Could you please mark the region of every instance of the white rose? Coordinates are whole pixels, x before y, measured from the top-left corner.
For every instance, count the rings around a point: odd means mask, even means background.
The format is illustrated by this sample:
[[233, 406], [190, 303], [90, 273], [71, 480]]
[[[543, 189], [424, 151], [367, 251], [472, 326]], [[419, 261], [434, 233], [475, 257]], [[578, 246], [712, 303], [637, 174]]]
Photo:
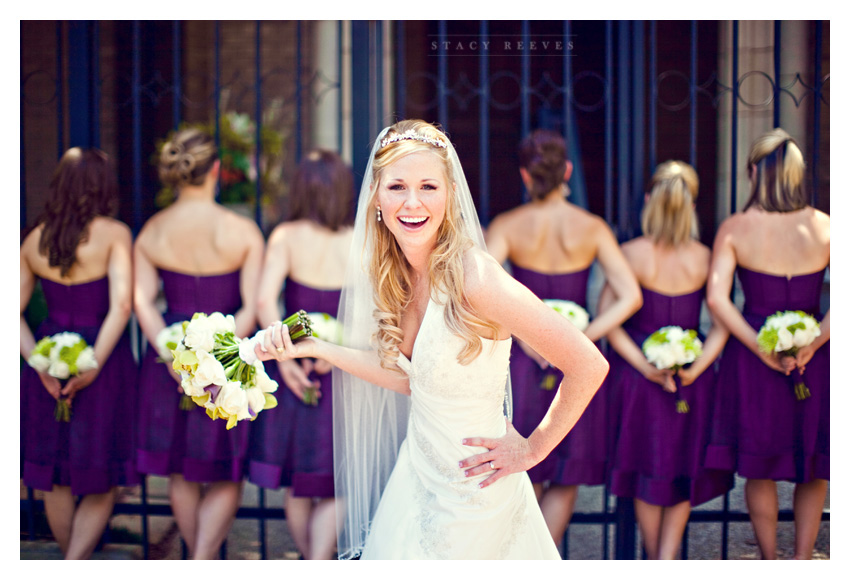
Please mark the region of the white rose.
[[74, 347], [81, 338], [78, 334], [69, 332], [63, 332], [58, 334], [53, 337], [56, 344], [55, 348], [61, 349], [63, 347]]
[[240, 382], [228, 381], [221, 389], [216, 399], [215, 405], [219, 407], [229, 415], [236, 415], [238, 419], [250, 417], [247, 410], [248, 399], [245, 392], [241, 387]]
[[256, 373], [255, 376], [255, 382], [257, 387], [264, 393], [274, 393], [278, 388], [278, 383], [270, 378], [266, 372], [262, 363], [258, 361], [253, 364]]
[[197, 385], [205, 386], [211, 384], [224, 385], [227, 381], [224, 368], [220, 362], [207, 352], [203, 351], [197, 351], [198, 365], [194, 374], [194, 380]]
[[255, 416], [261, 411], [262, 411], [265, 405], [265, 393], [258, 387], [252, 387], [245, 391], [248, 406]]
[[52, 361], [47, 371], [49, 375], [59, 379], [65, 379], [69, 378], [70, 374], [70, 370], [68, 365], [64, 362], [60, 360]]
[[784, 326], [778, 330], [777, 335], [777, 341], [775, 349], [776, 352], [781, 352], [789, 350], [793, 345], [793, 335]]
[[198, 317], [189, 322], [187, 326], [184, 342], [187, 347], [194, 350], [212, 351], [215, 345], [214, 327], [206, 317]]
[[27, 363], [34, 369], [38, 372], [42, 373], [46, 372], [49, 368], [51, 363], [48, 358], [40, 354], [34, 354], [29, 357]]
[[231, 315], [226, 316], [219, 312], [216, 312], [209, 315], [207, 318], [208, 323], [212, 326], [214, 333], [222, 333], [231, 332], [235, 333], [235, 318]]
[[98, 368], [98, 364], [94, 355], [94, 351], [92, 347], [85, 347], [80, 353], [77, 358], [77, 365], [79, 373]]
[[810, 330], [806, 329], [797, 329], [793, 335], [793, 345], [798, 348], [807, 346], [812, 343], [815, 337], [814, 333]]
[[200, 385], [195, 382], [192, 376], [187, 373], [181, 373], [182, 377], [181, 386], [185, 395], [192, 397], [199, 397], [204, 395], [204, 385]]

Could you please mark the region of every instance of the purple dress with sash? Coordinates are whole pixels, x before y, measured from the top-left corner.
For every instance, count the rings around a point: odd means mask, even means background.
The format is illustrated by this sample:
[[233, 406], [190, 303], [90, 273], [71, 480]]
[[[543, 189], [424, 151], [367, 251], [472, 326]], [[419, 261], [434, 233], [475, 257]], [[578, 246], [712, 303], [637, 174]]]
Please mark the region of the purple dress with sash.
[[[753, 353], [734, 337], [730, 337], [722, 358], [718, 380], [718, 395], [710, 442], [706, 457], [706, 466], [737, 471], [740, 476], [747, 478], [781, 480], [802, 483], [817, 479], [829, 479], [830, 413], [830, 347], [828, 342], [818, 349], [806, 367], [803, 379], [811, 393], [809, 398], [798, 401], [795, 395], [793, 379], [768, 367]], [[788, 278], [749, 270], [738, 266], [737, 273], [745, 298], [743, 317], [757, 333], [768, 317], [778, 311], [801, 310], [820, 319], [820, 298], [825, 270]]]
[[[165, 363], [157, 361], [157, 350], [149, 346], [143, 360], [139, 388], [139, 431], [137, 451], [137, 461], [139, 472], [161, 476], [179, 473], [188, 481], [208, 483], [218, 481], [239, 481], [243, 479], [251, 421], [241, 421], [230, 430], [226, 430], [226, 421], [209, 419], [204, 408], [192, 403], [189, 410], [181, 409], [181, 395], [178, 391], [178, 384], [169, 374]], [[233, 314], [241, 307], [240, 270], [220, 275], [202, 276], [159, 270], [168, 309], [163, 316], [167, 325], [191, 318], [195, 312]]]
[[[677, 413], [677, 395], [663, 390], [660, 385], [648, 380], [611, 349], [609, 379], [611, 391], [616, 397], [618, 432], [614, 446], [611, 469], [610, 491], [618, 496], [637, 498], [654, 505], [671, 506], [687, 500], [695, 506], [727, 492], [734, 484], [732, 472], [703, 469], [703, 460], [713, 409], [716, 379], [713, 367], [708, 368], [690, 385], [681, 388], [680, 397], [689, 404], [689, 413]], [[639, 348], [649, 335], [665, 326], [679, 326], [685, 329], [698, 329], [705, 288], [690, 293], [672, 296], [643, 288], [643, 306], [622, 326]]]
[[[590, 485], [603, 484], [605, 480], [607, 433], [606, 420], [607, 404], [605, 391], [601, 387], [573, 429], [548, 457], [528, 471], [532, 483], [551, 482], [564, 485]], [[511, 372], [513, 403], [513, 424], [519, 433], [526, 437], [537, 427], [550, 406], [563, 375], [555, 369], [541, 369], [535, 361], [526, 355], [515, 341], [512, 347], [510, 367]], [[587, 309], [587, 287], [591, 268], [564, 274], [545, 274], [510, 264], [514, 278], [526, 286], [540, 299], [569, 300]], [[543, 389], [544, 381], [553, 388]]]
[[[308, 379], [319, 382], [321, 395], [316, 406], [307, 405], [300, 401], [285, 384], [280, 376], [276, 363], [272, 362], [266, 365], [270, 377], [279, 382], [279, 388], [275, 394], [279, 406], [262, 412], [254, 422], [251, 439], [249, 479], [256, 484], [269, 489], [291, 486], [292, 495], [298, 497], [334, 497], [333, 461], [332, 373], [323, 374], [311, 373]], [[287, 278], [283, 295], [286, 315], [302, 310], [314, 313], [326, 313], [336, 318], [341, 291], [332, 289], [317, 289]]]
[[[21, 370], [22, 448], [23, 478], [25, 485], [49, 492], [54, 485], [69, 486], [74, 495], [105, 493], [112, 487], [137, 485], [141, 480], [134, 467], [134, 450], [135, 400], [138, 374], [128, 335], [124, 332], [107, 361], [99, 361], [101, 369], [96, 379], [74, 397], [70, 422], [58, 422], [54, 419], [55, 399], [48, 394], [35, 371], [27, 365]], [[34, 332], [35, 340], [64, 331], [79, 333], [92, 347], [109, 308], [109, 283], [107, 277], [88, 282], [66, 285], [42, 279], [41, 283], [47, 305], [48, 316]]]

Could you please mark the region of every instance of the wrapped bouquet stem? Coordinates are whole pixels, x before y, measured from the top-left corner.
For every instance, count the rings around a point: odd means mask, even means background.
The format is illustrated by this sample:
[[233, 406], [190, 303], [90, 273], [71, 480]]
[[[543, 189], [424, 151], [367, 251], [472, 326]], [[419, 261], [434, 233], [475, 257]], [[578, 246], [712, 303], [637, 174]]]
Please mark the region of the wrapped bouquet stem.
[[[232, 315], [196, 313], [183, 327], [184, 337], [172, 352], [174, 369], [181, 374], [183, 390], [196, 404], [205, 408], [208, 415], [213, 419], [225, 419], [229, 430], [241, 420], [254, 420], [260, 411], [275, 407], [277, 402], [273, 394], [277, 389], [278, 383], [268, 377], [261, 361], [257, 359], [254, 348], [263, 338], [263, 330], [250, 339], [236, 337], [235, 332], [235, 323]], [[311, 335], [310, 321], [305, 312], [299, 311], [282, 322], [287, 325], [291, 339], [295, 341]]]
[[[94, 355], [94, 351], [79, 334], [70, 332], [63, 332], [42, 338], [36, 345], [27, 361], [29, 365], [38, 372], [45, 373], [58, 379], [62, 385], [71, 377], [99, 367]], [[71, 410], [68, 401], [65, 397], [59, 397], [54, 413], [54, 418], [60, 422], [69, 422], [71, 418]]]
[[[819, 324], [814, 317], [802, 311], [785, 311], [776, 313], [766, 319], [757, 336], [758, 349], [767, 354], [776, 354], [782, 357], [795, 357], [800, 349], [811, 344], [821, 333]], [[794, 367], [791, 376], [794, 393], [797, 400], [801, 401], [809, 398], [811, 394], [798, 368]]]
[[688, 413], [690, 409], [688, 403], [682, 396], [682, 384], [677, 372], [682, 367], [691, 363], [702, 354], [702, 343], [698, 338], [696, 330], [685, 330], [678, 326], [665, 326], [654, 332], [645, 340], [642, 346], [642, 350], [648, 361], [660, 370], [670, 370], [674, 372], [673, 378], [676, 386], [676, 409], [678, 413]]

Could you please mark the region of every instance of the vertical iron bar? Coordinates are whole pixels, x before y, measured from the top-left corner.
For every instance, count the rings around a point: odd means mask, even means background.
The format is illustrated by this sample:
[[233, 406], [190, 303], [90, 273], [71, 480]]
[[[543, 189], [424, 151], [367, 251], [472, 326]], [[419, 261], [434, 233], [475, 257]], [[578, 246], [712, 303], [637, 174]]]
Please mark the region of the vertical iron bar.
[[529, 100], [530, 90], [530, 54], [529, 49], [530, 25], [528, 20], [523, 20], [521, 24], [521, 34], [523, 49], [521, 59], [521, 133], [524, 138], [531, 131], [530, 114], [530, 104]]
[[654, 171], [657, 165], [657, 104], [658, 100], [657, 69], [657, 23], [653, 19], [650, 23], [650, 44], [649, 67], [649, 75], [651, 86], [649, 113], [649, 165], [650, 171]]
[[258, 520], [259, 525], [260, 545], [260, 560], [267, 560], [267, 551], [266, 528], [267, 523], [266, 514], [265, 489], [262, 487], [258, 486], [259, 498], [259, 504], [260, 512]]
[[100, 60], [99, 56], [100, 46], [100, 21], [95, 20], [90, 22], [91, 32], [91, 48], [90, 91], [92, 96], [91, 113], [91, 147], [100, 148], [100, 137], [101, 129], [100, 116], [101, 102], [100, 79]]
[[172, 108], [173, 127], [176, 132], [179, 127], [181, 116], [182, 84], [181, 71], [181, 56], [180, 21], [174, 20], [172, 26], [172, 51], [173, 83], [173, 99]]
[[[21, 74], [20, 83], [20, 157], [19, 161], [20, 165], [20, 203], [19, 207], [20, 227], [21, 233], [26, 227], [26, 182], [25, 159], [25, 132], [24, 128], [25, 114], [25, 97], [23, 77], [24, 65], [23, 51], [20, 51], [20, 70]], [[30, 513], [32, 507], [30, 504]]]
[[147, 489], [147, 477], [142, 474], [140, 487], [141, 497], [141, 514], [142, 532], [143, 554], [143, 559], [148, 560], [150, 556], [150, 546], [149, 517]]
[[296, 106], [295, 112], [296, 122], [296, 128], [295, 159], [296, 163], [300, 162], [303, 148], [303, 137], [302, 133], [303, 129], [302, 116], [302, 84], [301, 80], [302, 58], [302, 23], [300, 20], [296, 22], [296, 54], [295, 77], [296, 88], [295, 92]]
[[604, 212], [606, 221], [610, 226], [613, 222], [613, 87], [613, 42], [612, 21], [608, 20], [605, 25], [606, 31], [606, 76], [607, 82], [605, 100], [605, 188], [605, 205]]
[[[255, 52], [256, 56], [255, 71], [255, 151], [254, 162], [256, 166], [255, 196], [255, 221], [262, 230], [262, 207], [261, 203], [262, 187], [262, 167], [260, 162], [262, 154], [262, 141], [261, 137], [262, 127], [262, 86], [261, 63], [261, 21], [257, 20], [255, 27]], [[262, 548], [265, 550], [264, 528], [261, 528]]]
[[351, 70], [355, 72], [351, 76], [351, 90], [352, 166], [354, 173], [362, 179], [368, 160], [368, 155], [371, 149], [373, 140], [378, 136], [372, 133], [370, 118], [370, 91], [371, 79], [370, 75], [369, 58], [368, 22], [354, 19], [351, 23]]
[[396, 47], [396, 65], [395, 69], [396, 81], [396, 104], [395, 109], [400, 120], [406, 118], [406, 93], [405, 60], [406, 42], [405, 44], [404, 21], [400, 20], [394, 23], [396, 33], [395, 37]]
[[[444, 48], [438, 55], [438, 118], [443, 131], [448, 131], [447, 74], [447, 56]], [[439, 46], [445, 47], [447, 28], [446, 20], [440, 20], [438, 27]]]
[[341, 156], [343, 152], [343, 141], [344, 137], [343, 124], [343, 36], [343, 21], [339, 20], [337, 26], [337, 73], [338, 77], [337, 116], [337, 131], [338, 151]]
[[56, 86], [57, 108], [57, 159], [60, 159], [63, 154], [65, 149], [64, 124], [64, 79], [63, 62], [64, 58], [62, 29], [63, 21], [57, 21], [56, 30]]
[[624, 241], [630, 208], [628, 202], [628, 190], [631, 185], [629, 181], [630, 155], [629, 141], [630, 131], [630, 75], [631, 63], [629, 57], [629, 48], [631, 36], [630, 31], [631, 21], [619, 21], [618, 26], [618, 77], [620, 81], [618, 93], [617, 140], [618, 158], [617, 163], [618, 169], [617, 216], [616, 233], [619, 240]]
[[[220, 113], [220, 21], [216, 20], [214, 23], [214, 114], [214, 127], [216, 148], [221, 156]], [[216, 200], [220, 200], [221, 181], [220, 172], [216, 189]]]
[[[488, 227], [490, 218], [489, 161], [489, 78], [488, 55], [482, 50], [479, 56], [479, 162], [480, 195], [479, 204], [479, 220], [484, 228]], [[489, 29], [488, 21], [482, 20], [479, 27], [481, 42], [487, 38]]]
[[820, 142], [821, 102], [823, 84], [821, 63], [822, 59], [823, 27], [823, 21], [818, 19], [815, 23], [815, 60], [814, 64], [815, 74], [814, 85], [816, 88], [814, 96], [814, 128], [813, 132], [812, 171], [813, 180], [812, 191], [812, 199], [811, 203], [813, 207], [817, 207], [819, 185], [818, 178], [818, 171], [820, 156], [819, 152]]
[[602, 559], [606, 560], [609, 559], [610, 543], [608, 531], [609, 512], [608, 507], [609, 502], [608, 500], [610, 493], [607, 482], [603, 487], [602, 502], [602, 514], [603, 518], [602, 529]]
[[738, 63], [739, 49], [738, 45], [739, 37], [739, 21], [733, 20], [733, 60], [732, 64], [733, 68], [733, 73], [732, 85], [733, 89], [732, 98], [731, 151], [731, 189], [730, 214], [736, 213], [737, 209], [737, 168], [738, 104], [739, 93], [738, 74]]
[[780, 97], [781, 53], [781, 20], [774, 20], [774, 82], [773, 117], [773, 128], [780, 127]]
[[376, 109], [375, 119], [377, 123], [374, 133], [376, 133], [385, 125], [384, 110], [384, 94], [383, 83], [384, 79], [383, 36], [383, 21], [379, 20], [374, 23], [375, 31], [375, 49], [374, 53], [376, 74], [375, 83], [375, 87], [376, 93], [375, 97]]
[[696, 20], [691, 20], [690, 65], [691, 70], [690, 91], [690, 163], [697, 171], [697, 100], [697, 59], [698, 29]]
[[631, 67], [633, 77], [632, 82], [632, 107], [631, 154], [632, 164], [631, 186], [627, 192], [627, 220], [624, 226], [626, 236], [630, 238], [634, 236], [633, 224], [640, 222], [639, 218], [635, 219], [635, 213], [639, 215], [642, 197], [639, 193], [644, 189], [645, 154], [645, 78], [644, 74], [645, 60], [644, 21], [633, 21], [632, 26], [632, 34], [633, 44], [631, 53], [633, 58], [633, 62]]
[[132, 156], [133, 176], [132, 180], [133, 202], [133, 225], [134, 233], [138, 233], [142, 225], [142, 174], [141, 129], [141, 95], [140, 78], [141, 74], [140, 27], [140, 21], [134, 20], [132, 24], [132, 43], [133, 47], [132, 62], [132, 82], [131, 86], [132, 98]]
[[565, 88], [564, 94], [563, 115], [563, 134], [569, 150], [569, 144], [572, 142], [571, 137], [572, 128], [571, 124], [572, 108], [572, 77], [571, 56], [569, 53], [569, 44], [571, 36], [571, 21], [564, 19], [563, 32], [563, 41], [568, 53], [563, 60], [563, 85]]
[[724, 494], [722, 515], [721, 536], [721, 560], [728, 560], [729, 516], [729, 492]]

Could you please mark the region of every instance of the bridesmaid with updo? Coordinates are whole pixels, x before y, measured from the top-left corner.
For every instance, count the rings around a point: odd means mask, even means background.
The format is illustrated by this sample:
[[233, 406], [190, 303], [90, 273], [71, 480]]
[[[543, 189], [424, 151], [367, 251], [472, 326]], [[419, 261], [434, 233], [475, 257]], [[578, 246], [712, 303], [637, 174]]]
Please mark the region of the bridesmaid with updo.
[[[269, 375], [281, 384], [277, 407], [261, 413], [253, 425], [250, 455], [250, 481], [269, 490], [286, 486], [285, 512], [290, 533], [304, 559], [333, 559], [336, 547], [336, 509], [334, 494], [332, 370], [330, 363], [316, 359], [299, 359], [267, 364]], [[264, 328], [299, 310], [336, 317], [353, 233], [353, 178], [350, 170], [335, 152], [318, 149], [310, 152], [299, 165], [291, 188], [289, 220], [278, 225], [270, 234], [258, 295], [258, 320]], [[333, 342], [334, 336], [319, 336]], [[281, 312], [281, 293], [284, 308]]]
[[[64, 332], [78, 333], [94, 351], [97, 368], [71, 377], [65, 382], [25, 365], [21, 370], [21, 448], [24, 485], [44, 491], [44, 505], [49, 527], [66, 559], [88, 559], [96, 547], [112, 514], [118, 486], [136, 485], [141, 481], [134, 468], [133, 447], [137, 369], [126, 328], [132, 311], [131, 230], [113, 217], [119, 196], [116, 176], [107, 155], [100, 150], [72, 148], [63, 155], [49, 185], [46, 205], [33, 230], [25, 237], [20, 249], [20, 351], [25, 360], [29, 358], [38, 339]], [[23, 314], [39, 281], [47, 303], [47, 318], [32, 332]], [[72, 410], [69, 421], [55, 420], [54, 413], [58, 400], [65, 399]]]
[[[160, 151], [159, 174], [161, 181], [177, 191], [176, 201], [150, 218], [139, 233], [134, 248], [135, 278], [135, 313], [148, 344], [141, 371], [139, 404], [140, 422], [137, 458], [139, 472], [169, 478], [168, 492], [174, 517], [191, 559], [214, 559], [227, 536], [239, 507], [246, 465], [250, 422], [240, 422], [229, 431], [224, 420], [210, 420], [204, 409], [182, 395], [179, 376], [171, 369], [169, 352], [157, 352], [156, 337], [167, 325], [190, 319], [195, 312], [233, 314], [238, 336], [251, 336], [256, 330], [256, 293], [265, 242], [256, 223], [221, 206], [215, 199], [220, 164], [215, 143], [210, 136], [193, 128], [177, 132]], [[159, 307], [160, 291], [166, 305], [164, 313]]]
[[[800, 147], [788, 133], [778, 127], [756, 139], [746, 161], [751, 195], [743, 210], [724, 220], [716, 234], [707, 298], [712, 311], [732, 335], [721, 360], [718, 404], [706, 462], [707, 467], [733, 470], [746, 479], [745, 497], [762, 559], [776, 559], [778, 500], [776, 481], [794, 482], [795, 559], [811, 559], [818, 532], [830, 474], [830, 313], [821, 316], [821, 295], [825, 273], [830, 263], [830, 216], [810, 206], [804, 187], [805, 163]], [[821, 333], [810, 346], [801, 347], [794, 358], [760, 352], [756, 338], [767, 317], [784, 310], [801, 310], [819, 320]], [[811, 396], [798, 401], [791, 373], [795, 368], [801, 373]], [[736, 274], [746, 301], [741, 312], [730, 297]]]
[[[568, 159], [565, 140], [556, 132], [539, 129], [525, 138], [519, 147], [520, 174], [531, 200], [521, 206], [496, 217], [487, 230], [486, 240], [488, 252], [501, 263], [508, 262], [509, 272], [541, 299], [569, 300], [588, 310], [588, 283], [593, 262], [598, 260], [614, 298], [608, 309], [591, 321], [583, 333], [595, 343], [641, 306], [640, 290], [612, 232], [604, 220], [569, 202], [567, 184], [574, 167]], [[574, 428], [548, 457], [529, 471], [545, 519], [555, 542], [559, 545], [572, 516], [579, 485], [602, 485], [606, 479], [608, 444], [607, 392], [603, 384]], [[563, 376], [548, 377], [554, 371], [542, 357], [517, 339], [512, 348], [510, 365], [513, 394], [513, 422], [520, 434], [528, 438], [547, 412], [557, 389], [546, 388], [548, 384], [558, 385]]]
[[[697, 223], [694, 209], [699, 185], [697, 174], [691, 166], [680, 161], [669, 161], [659, 165], [649, 184], [642, 219], [643, 235], [622, 245], [623, 252], [642, 289], [643, 306], [621, 326], [611, 331], [607, 338], [613, 351], [610, 355], [609, 385], [618, 408], [618, 431], [612, 459], [610, 490], [617, 496], [633, 498], [636, 516], [648, 559], [677, 559], [692, 506], [701, 504], [728, 491], [734, 483], [731, 472], [705, 470], [702, 465], [712, 415], [715, 390], [715, 373], [712, 365], [723, 349], [728, 333], [722, 325], [714, 324], [703, 342], [703, 354], [687, 367], [678, 371], [678, 381], [674, 381], [674, 370], [658, 370], [642, 353], [642, 344], [654, 332], [666, 326], [678, 326], [685, 330], [699, 330], [710, 260], [710, 250], [697, 240]], [[606, 285], [600, 297], [600, 310], [604, 311], [612, 301], [612, 293]]]

